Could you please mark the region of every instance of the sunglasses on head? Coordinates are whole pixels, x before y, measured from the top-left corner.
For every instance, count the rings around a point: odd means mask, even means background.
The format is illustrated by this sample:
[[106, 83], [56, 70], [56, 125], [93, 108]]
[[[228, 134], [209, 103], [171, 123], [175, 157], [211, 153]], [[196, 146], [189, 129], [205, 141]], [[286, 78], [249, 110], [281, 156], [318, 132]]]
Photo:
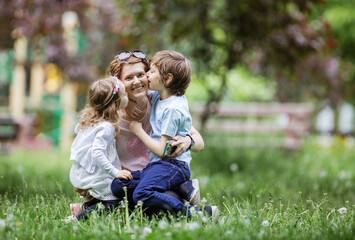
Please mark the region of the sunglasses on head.
[[132, 51], [134, 52], [127, 51], [123, 51], [119, 53], [115, 56], [121, 61], [129, 59], [132, 55], [138, 58], [145, 59], [146, 57], [145, 53], [142, 51]]

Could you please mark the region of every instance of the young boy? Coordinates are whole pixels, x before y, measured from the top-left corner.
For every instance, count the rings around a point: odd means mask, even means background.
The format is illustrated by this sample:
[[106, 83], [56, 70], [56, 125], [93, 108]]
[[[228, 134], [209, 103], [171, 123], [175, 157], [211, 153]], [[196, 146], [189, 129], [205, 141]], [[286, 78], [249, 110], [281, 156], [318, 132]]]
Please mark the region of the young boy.
[[[174, 51], [161, 51], [156, 53], [150, 61], [150, 69], [147, 74], [149, 87], [149, 95], [152, 101], [152, 108], [150, 118], [150, 123], [152, 127], [150, 136], [145, 132], [140, 122], [132, 122], [130, 126], [131, 131], [150, 149], [149, 154], [150, 163], [140, 172], [131, 173], [134, 179], [127, 184], [129, 188], [135, 187], [133, 198], [134, 202], [143, 201], [143, 206], [152, 209], [166, 210], [171, 209], [177, 213], [179, 212], [190, 215], [191, 206], [184, 205], [181, 201], [161, 193], [164, 191], [174, 189], [184, 182], [190, 179], [190, 175], [189, 164], [191, 160], [190, 149], [174, 159], [163, 156], [164, 149], [167, 142], [177, 135], [186, 136], [189, 134], [191, 126], [191, 116], [189, 112], [188, 103], [184, 94], [191, 80], [191, 68], [189, 60], [179, 53]], [[217, 207], [213, 206], [205, 206], [204, 211], [214, 216], [219, 213]]]

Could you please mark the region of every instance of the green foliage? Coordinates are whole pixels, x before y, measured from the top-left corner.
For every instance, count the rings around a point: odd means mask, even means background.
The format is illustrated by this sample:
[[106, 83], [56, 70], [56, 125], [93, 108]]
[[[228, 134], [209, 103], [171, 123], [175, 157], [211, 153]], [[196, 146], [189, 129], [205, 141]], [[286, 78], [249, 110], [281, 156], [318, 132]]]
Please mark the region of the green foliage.
[[[86, 221], [66, 224], [60, 220], [69, 215], [69, 203], [81, 201], [72, 188], [68, 178], [70, 165], [68, 152], [55, 151], [51, 152], [37, 152], [21, 151], [8, 155], [1, 155], [0, 166], [0, 239], [128, 239], [276, 239], [352, 239], [355, 232], [355, 194], [353, 190], [355, 177], [351, 169], [355, 168], [353, 158], [355, 153], [353, 146], [349, 146], [341, 139], [336, 139], [332, 145], [324, 147], [311, 137], [305, 143], [305, 148], [299, 152], [269, 148], [234, 148], [211, 145], [211, 139], [206, 136], [206, 150], [200, 153], [193, 154], [192, 168], [192, 177], [200, 180], [201, 198], [206, 198], [206, 204], [216, 204], [220, 210], [220, 217], [217, 225], [211, 218], [197, 214], [190, 219], [165, 215], [157, 215], [149, 218], [141, 215], [140, 207], [129, 213], [129, 225], [125, 218], [125, 209], [121, 207], [115, 213], [100, 215], [95, 213]], [[219, 142], [223, 143], [222, 137]]]

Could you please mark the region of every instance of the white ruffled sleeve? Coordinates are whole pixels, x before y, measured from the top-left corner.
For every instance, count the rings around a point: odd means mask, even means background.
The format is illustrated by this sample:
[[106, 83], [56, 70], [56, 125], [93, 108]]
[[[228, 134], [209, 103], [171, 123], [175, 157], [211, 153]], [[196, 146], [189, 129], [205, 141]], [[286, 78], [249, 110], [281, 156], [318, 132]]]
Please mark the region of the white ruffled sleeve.
[[115, 168], [109, 161], [106, 155], [108, 146], [110, 144], [114, 141], [114, 137], [115, 131], [114, 127], [109, 123], [105, 124], [103, 124], [97, 132], [93, 142], [91, 156], [94, 160], [97, 166], [105, 171], [112, 176], [115, 177], [119, 171], [119, 169]]

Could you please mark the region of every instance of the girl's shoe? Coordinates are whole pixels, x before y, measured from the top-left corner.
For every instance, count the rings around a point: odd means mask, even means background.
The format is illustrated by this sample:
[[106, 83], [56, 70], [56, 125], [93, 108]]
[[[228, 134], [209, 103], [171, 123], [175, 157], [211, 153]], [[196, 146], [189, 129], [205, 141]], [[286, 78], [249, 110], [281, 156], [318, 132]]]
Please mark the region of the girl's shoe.
[[72, 214], [73, 215], [75, 216], [81, 212], [82, 210], [83, 203], [73, 203], [71, 204], [70, 205], [70, 210]]

